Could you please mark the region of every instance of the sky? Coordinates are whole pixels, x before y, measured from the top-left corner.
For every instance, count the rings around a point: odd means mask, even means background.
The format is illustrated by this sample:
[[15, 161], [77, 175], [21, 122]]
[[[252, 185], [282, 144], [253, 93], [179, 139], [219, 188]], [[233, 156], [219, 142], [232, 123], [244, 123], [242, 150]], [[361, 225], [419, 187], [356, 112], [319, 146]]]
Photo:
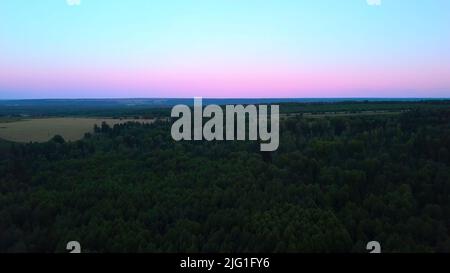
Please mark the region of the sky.
[[450, 97], [450, 1], [446, 0], [0, 0], [0, 99], [61, 98], [188, 98], [196, 96], [212, 98], [290, 98], [381, 97], [385, 98]]

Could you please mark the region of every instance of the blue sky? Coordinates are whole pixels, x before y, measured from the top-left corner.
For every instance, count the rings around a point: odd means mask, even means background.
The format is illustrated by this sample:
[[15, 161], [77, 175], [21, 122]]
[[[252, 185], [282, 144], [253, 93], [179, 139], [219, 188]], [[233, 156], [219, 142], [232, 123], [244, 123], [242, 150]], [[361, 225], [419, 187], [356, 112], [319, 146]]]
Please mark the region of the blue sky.
[[450, 0], [383, 0], [379, 6], [369, 6], [366, 0], [316, 0], [312, 1], [288, 0], [81, 0], [80, 5], [68, 5], [67, 0], [2, 0], [0, 4], [0, 98], [151, 97], [415, 97], [450, 97]]

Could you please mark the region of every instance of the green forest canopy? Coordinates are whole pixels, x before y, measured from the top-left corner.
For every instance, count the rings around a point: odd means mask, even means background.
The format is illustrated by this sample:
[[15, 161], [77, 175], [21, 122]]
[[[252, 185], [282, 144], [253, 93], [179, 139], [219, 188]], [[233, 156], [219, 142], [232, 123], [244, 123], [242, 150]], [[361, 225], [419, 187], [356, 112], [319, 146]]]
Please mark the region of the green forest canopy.
[[319, 119], [308, 119], [298, 116], [283, 121], [280, 130], [281, 137], [279, 150], [271, 153], [261, 153], [257, 142], [174, 142], [170, 135], [170, 123], [161, 121], [153, 124], [129, 123], [112, 127], [103, 125], [80, 141], [66, 142], [59, 136], [46, 143], [15, 144], [3, 142], [0, 147], [0, 252], [64, 252], [67, 241], [78, 240], [85, 251], [98, 252], [365, 252], [366, 242], [374, 240], [380, 241], [383, 252], [450, 252], [450, 109], [421, 108], [397, 115], [377, 116], [328, 117]]

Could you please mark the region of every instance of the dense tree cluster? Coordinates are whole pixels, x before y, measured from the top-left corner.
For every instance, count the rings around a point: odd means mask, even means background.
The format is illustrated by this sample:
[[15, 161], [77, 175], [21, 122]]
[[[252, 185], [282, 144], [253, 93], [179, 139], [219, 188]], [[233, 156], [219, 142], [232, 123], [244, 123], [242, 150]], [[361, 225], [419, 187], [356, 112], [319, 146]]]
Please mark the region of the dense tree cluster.
[[346, 117], [306, 118], [299, 116], [284, 120], [280, 127], [280, 150], [270, 153], [259, 152], [259, 142], [174, 142], [170, 135], [170, 123], [139, 124], [131, 123], [110, 127], [104, 124], [80, 141], [67, 143], [59, 136], [46, 143], [0, 144], [0, 252], [64, 252], [67, 241], [78, 240], [85, 251], [98, 252], [364, 252], [367, 241], [378, 240], [385, 252], [450, 252], [450, 110], [413, 110], [399, 115], [366, 115]]

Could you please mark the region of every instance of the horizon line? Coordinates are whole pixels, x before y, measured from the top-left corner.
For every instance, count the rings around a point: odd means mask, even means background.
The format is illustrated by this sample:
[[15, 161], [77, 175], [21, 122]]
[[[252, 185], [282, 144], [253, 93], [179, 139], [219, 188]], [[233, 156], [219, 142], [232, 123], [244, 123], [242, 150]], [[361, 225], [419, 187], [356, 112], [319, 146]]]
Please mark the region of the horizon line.
[[418, 100], [450, 100], [450, 97], [206, 97], [196, 96], [194, 97], [91, 97], [81, 97], [63, 98], [59, 97], [37, 98], [0, 98], [0, 101], [8, 101], [31, 100], [159, 100], [163, 99], [167, 100], [184, 99], [188, 100], [196, 98], [200, 98], [210, 100], [237, 100], [241, 99], [248, 100], [288, 100], [292, 99], [297, 100], [304, 99], [308, 100], [313, 99], [363, 99], [396, 99], [400, 100], [402, 99], [409, 100], [413, 99]]

